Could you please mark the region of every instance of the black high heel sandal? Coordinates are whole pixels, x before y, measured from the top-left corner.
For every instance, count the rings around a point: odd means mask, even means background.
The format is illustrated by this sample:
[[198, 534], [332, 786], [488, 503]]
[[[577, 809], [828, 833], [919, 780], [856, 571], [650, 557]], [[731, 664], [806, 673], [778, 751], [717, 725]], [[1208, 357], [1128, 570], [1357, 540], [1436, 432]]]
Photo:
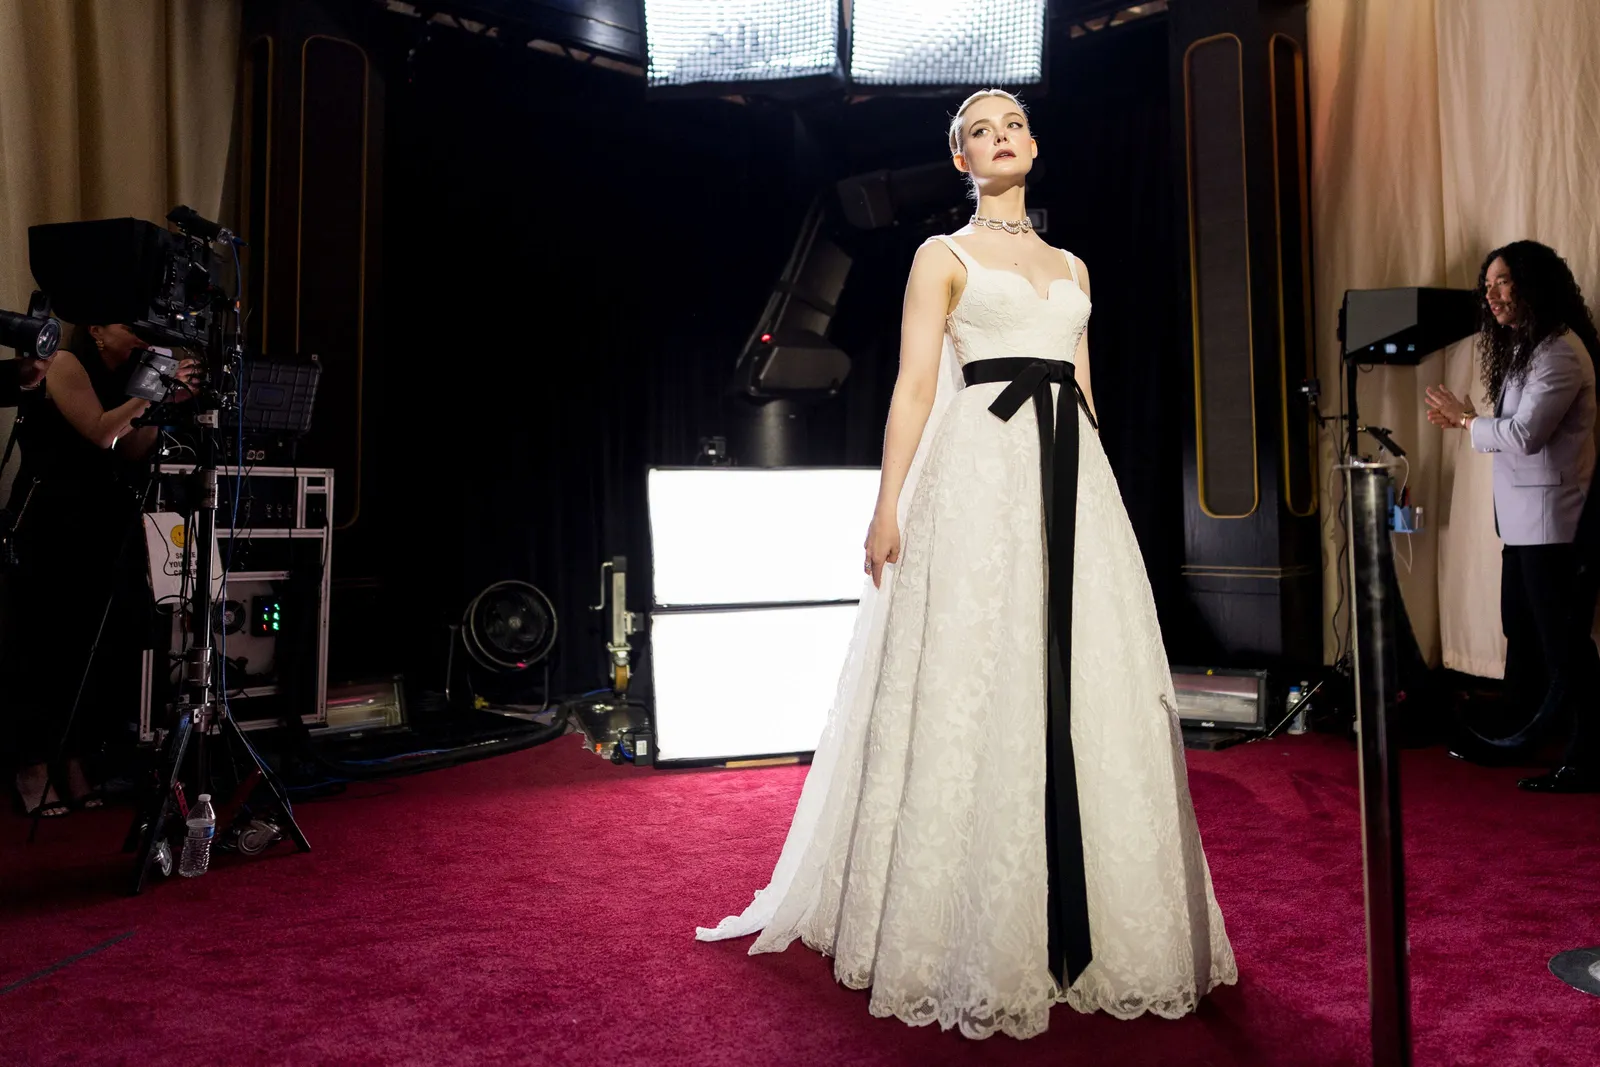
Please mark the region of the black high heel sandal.
[[[97, 787], [91, 785], [81, 762], [74, 758], [68, 761], [65, 770], [65, 778], [70, 796], [67, 802], [72, 808], [85, 811], [103, 808], [105, 803], [102, 791]], [[79, 792], [77, 785], [80, 780], [84, 788]]]
[[[10, 789], [14, 811], [19, 815], [30, 818], [39, 810], [40, 804], [35, 802], [31, 808], [29, 804], [30, 798], [25, 798], [14, 777], [10, 784]], [[59, 818], [71, 813], [71, 805], [58, 799], [43, 801], [43, 811], [38, 814], [43, 818]], [[45, 795], [49, 794], [51, 787], [46, 785]]]

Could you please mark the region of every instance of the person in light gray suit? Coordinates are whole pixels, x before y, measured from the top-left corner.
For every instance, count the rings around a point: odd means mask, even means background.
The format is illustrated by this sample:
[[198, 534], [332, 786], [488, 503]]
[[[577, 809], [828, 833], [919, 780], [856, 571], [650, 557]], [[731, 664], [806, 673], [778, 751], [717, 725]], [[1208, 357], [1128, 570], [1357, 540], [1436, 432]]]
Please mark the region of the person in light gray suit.
[[1590, 488], [1595, 468], [1596, 380], [1594, 361], [1600, 350], [1592, 318], [1569, 267], [1550, 247], [1521, 240], [1489, 254], [1479, 275], [1482, 295], [1481, 371], [1494, 405], [1493, 415], [1482, 415], [1441, 385], [1426, 390], [1430, 421], [1443, 428], [1467, 430], [1475, 450], [1493, 454], [1494, 519], [1503, 544], [1500, 616], [1507, 643], [1505, 680], [1508, 695], [1530, 713], [1529, 727], [1495, 744], [1506, 749], [1522, 748], [1552, 723], [1570, 723], [1571, 733], [1561, 765], [1548, 773], [1520, 780], [1519, 787], [1538, 792], [1600, 792], [1600, 656], [1590, 634], [1600, 582], [1600, 508], [1592, 506]]

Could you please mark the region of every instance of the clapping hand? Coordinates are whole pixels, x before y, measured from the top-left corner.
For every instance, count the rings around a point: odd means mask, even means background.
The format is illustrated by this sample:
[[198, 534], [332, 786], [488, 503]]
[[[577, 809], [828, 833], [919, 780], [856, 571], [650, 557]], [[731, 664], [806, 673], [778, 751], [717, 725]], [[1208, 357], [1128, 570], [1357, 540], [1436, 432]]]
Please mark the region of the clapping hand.
[[1426, 388], [1425, 393], [1428, 408], [1427, 417], [1431, 423], [1442, 428], [1451, 429], [1462, 428], [1466, 419], [1476, 414], [1469, 402], [1458, 397], [1441, 384]]

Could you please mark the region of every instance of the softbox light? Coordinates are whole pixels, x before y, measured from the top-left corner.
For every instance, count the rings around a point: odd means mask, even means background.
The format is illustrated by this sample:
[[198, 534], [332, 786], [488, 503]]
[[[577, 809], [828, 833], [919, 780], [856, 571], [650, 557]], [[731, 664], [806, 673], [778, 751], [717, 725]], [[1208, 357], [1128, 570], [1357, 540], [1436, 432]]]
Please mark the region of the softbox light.
[[876, 499], [878, 472], [870, 468], [748, 469], [733, 468], [655, 468], [647, 476], [653, 582], [649, 648], [658, 762], [716, 762], [813, 751], [829, 710], [864, 583], [862, 541]]
[[748, 91], [783, 92], [786, 86], [797, 91], [813, 88], [819, 82], [842, 81], [843, 72], [839, 54], [839, 8], [837, 0], [644, 0], [647, 59], [647, 87], [652, 90], [701, 90], [716, 94]]
[[661, 614], [652, 620], [651, 643], [657, 763], [722, 761], [814, 751], [826, 721], [853, 626], [855, 604]]
[[879, 473], [873, 468], [752, 469], [709, 467], [683, 469], [653, 468], [647, 475], [654, 604], [658, 609], [760, 604], [808, 604], [854, 601], [861, 590], [864, 537], [874, 509]]
[[1047, 0], [854, 0], [851, 27], [850, 80], [863, 86], [983, 87], [1038, 85], [1043, 79]]

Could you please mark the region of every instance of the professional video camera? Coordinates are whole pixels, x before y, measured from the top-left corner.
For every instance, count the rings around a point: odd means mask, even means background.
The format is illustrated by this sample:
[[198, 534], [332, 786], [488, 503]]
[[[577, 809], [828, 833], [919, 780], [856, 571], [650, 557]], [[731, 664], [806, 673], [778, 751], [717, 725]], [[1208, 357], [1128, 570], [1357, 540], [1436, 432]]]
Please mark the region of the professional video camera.
[[30, 265], [36, 280], [51, 296], [61, 317], [78, 324], [124, 324], [149, 344], [202, 349], [212, 343], [211, 330], [220, 295], [212, 243], [234, 241], [233, 233], [180, 205], [166, 216], [181, 232], [173, 232], [143, 220], [124, 218], [32, 226], [29, 230]]
[[21, 358], [48, 359], [55, 353], [60, 341], [60, 323], [51, 314], [50, 301], [44, 292], [36, 291], [32, 294], [27, 313], [22, 313], [0, 310], [0, 346], [13, 348]]
[[[180, 231], [176, 233], [140, 219], [126, 218], [34, 226], [29, 229], [30, 265], [37, 281], [51, 293], [64, 318], [80, 324], [123, 323], [148, 344], [206, 351], [217, 343], [215, 316], [230, 303], [218, 283], [213, 244], [235, 242], [232, 232], [181, 205], [166, 216]], [[176, 387], [177, 357], [153, 348], [139, 352], [126, 393], [158, 403], [168, 398]]]

